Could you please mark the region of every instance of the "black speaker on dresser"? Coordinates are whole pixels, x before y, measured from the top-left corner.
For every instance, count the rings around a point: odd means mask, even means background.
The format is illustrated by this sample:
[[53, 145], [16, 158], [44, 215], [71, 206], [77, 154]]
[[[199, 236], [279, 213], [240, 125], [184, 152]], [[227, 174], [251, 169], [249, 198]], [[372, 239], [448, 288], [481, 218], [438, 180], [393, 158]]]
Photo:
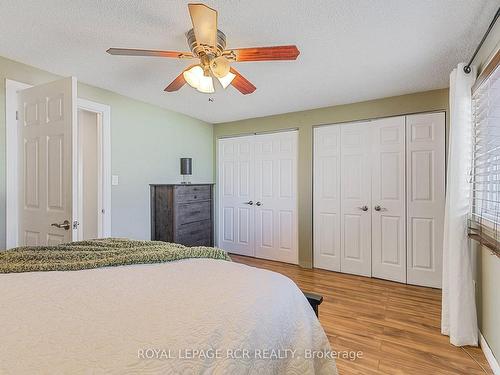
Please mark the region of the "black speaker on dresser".
[[161, 241], [177, 243], [187, 246], [213, 246], [213, 184], [150, 184], [150, 190], [151, 196], [150, 200], [151, 208], [151, 239]]

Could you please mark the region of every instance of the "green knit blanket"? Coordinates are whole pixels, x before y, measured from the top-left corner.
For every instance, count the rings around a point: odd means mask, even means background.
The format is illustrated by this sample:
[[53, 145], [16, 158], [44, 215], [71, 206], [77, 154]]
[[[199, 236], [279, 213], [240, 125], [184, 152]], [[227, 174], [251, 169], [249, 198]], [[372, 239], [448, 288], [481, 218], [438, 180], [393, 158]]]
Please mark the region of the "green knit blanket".
[[0, 252], [0, 273], [13, 273], [47, 271], [71, 271], [113, 266], [160, 263], [189, 258], [207, 258], [231, 261], [227, 253], [221, 249], [210, 247], [187, 247], [182, 245], [157, 241], [142, 241], [113, 238], [101, 239], [75, 242], [52, 246], [26, 246]]

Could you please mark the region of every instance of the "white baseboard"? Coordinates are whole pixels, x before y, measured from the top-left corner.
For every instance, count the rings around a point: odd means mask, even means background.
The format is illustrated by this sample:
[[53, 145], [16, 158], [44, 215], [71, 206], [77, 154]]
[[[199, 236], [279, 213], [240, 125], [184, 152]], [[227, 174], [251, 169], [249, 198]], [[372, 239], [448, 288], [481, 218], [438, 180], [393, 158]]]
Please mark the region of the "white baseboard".
[[498, 362], [490, 348], [487, 343], [481, 332], [479, 332], [480, 340], [480, 345], [485, 356], [492, 370], [495, 375], [500, 375], [500, 367]]

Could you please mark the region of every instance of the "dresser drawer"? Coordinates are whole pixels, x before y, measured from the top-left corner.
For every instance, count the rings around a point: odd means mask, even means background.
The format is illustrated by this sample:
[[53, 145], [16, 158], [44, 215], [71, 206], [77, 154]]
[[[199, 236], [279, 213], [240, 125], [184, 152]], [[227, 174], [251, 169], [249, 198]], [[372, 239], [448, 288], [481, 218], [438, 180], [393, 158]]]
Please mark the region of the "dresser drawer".
[[196, 201], [211, 200], [211, 186], [205, 185], [201, 186], [199, 185], [195, 185], [191, 186], [188, 185], [184, 186], [176, 186], [175, 191], [175, 199], [177, 203]]
[[177, 205], [175, 221], [177, 228], [181, 225], [198, 221], [207, 220], [211, 219], [212, 203], [211, 201], [202, 201], [198, 202], [194, 201], [196, 202], [185, 203]]
[[188, 245], [183, 245], [186, 246], [193, 247], [202, 246], [209, 247], [213, 247], [213, 245], [210, 238], [206, 238], [201, 240], [200, 240], [196, 242], [193, 242]]
[[212, 228], [212, 224], [210, 219], [203, 221], [185, 224], [179, 226], [176, 235], [175, 242], [188, 246], [210, 246], [211, 242]]

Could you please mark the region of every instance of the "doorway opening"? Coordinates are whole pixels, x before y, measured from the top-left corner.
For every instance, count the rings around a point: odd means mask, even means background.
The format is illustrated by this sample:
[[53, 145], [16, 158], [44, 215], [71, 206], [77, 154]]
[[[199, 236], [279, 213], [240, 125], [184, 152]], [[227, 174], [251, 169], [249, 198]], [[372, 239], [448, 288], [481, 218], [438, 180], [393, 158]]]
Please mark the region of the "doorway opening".
[[100, 138], [101, 128], [101, 114], [79, 108], [77, 129], [78, 133], [78, 151], [77, 155], [78, 159], [78, 209], [79, 215], [78, 240], [86, 240], [102, 237], [102, 225], [100, 224], [102, 212], [102, 195], [100, 186], [102, 186], [102, 164], [101, 160], [102, 150], [102, 143]]

